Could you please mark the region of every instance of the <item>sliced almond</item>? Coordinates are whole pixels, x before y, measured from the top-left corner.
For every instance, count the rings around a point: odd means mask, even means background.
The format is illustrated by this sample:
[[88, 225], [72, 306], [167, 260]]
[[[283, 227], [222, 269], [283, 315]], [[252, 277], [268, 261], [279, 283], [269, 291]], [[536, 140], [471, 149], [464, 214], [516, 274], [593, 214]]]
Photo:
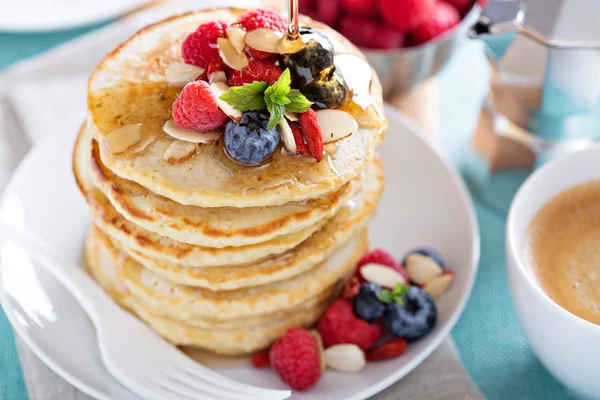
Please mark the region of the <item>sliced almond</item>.
[[163, 155], [163, 160], [171, 164], [176, 164], [181, 163], [185, 161], [195, 154], [196, 150], [197, 144], [185, 141], [175, 140], [168, 147]]
[[341, 140], [355, 133], [358, 129], [358, 124], [352, 115], [344, 111], [329, 109], [324, 109], [316, 112], [316, 113], [321, 130], [324, 144], [331, 143]]
[[404, 277], [397, 271], [387, 266], [374, 263], [368, 263], [360, 268], [360, 273], [365, 280], [369, 282], [374, 283], [382, 287], [389, 288], [395, 288], [397, 284], [406, 284], [408, 283]]
[[292, 130], [286, 118], [281, 118], [279, 125], [281, 133], [281, 138], [283, 143], [286, 150], [293, 154], [297, 154], [297, 148], [293, 134]]
[[245, 38], [246, 32], [244, 29], [237, 27], [228, 27], [226, 31], [227, 36], [231, 44], [238, 53], [243, 53], [245, 46]]
[[226, 65], [233, 69], [238, 70], [242, 70], [247, 67], [249, 62], [248, 58], [244, 52], [238, 53], [228, 38], [218, 38], [217, 43], [219, 50], [219, 54], [222, 59]]
[[222, 82], [214, 82], [209, 85], [212, 91], [216, 98], [218, 107], [227, 115], [232, 119], [237, 122], [239, 122], [242, 116], [242, 111], [236, 109], [232, 106], [226, 102], [220, 99], [220, 96], [228, 91], [229, 91], [229, 86]]
[[165, 77], [168, 83], [174, 86], [178, 87], [182, 87], [198, 78], [198, 77], [204, 73], [205, 69], [192, 65], [184, 63], [177, 63], [169, 66], [165, 71]]
[[282, 33], [269, 30], [265, 28], [259, 28], [250, 32], [246, 33], [245, 40], [246, 45], [254, 49], [270, 53], [279, 53], [279, 41], [283, 35]]
[[342, 372], [352, 373], [356, 373], [362, 370], [366, 364], [366, 360], [364, 352], [359, 347], [354, 344], [338, 344], [330, 347], [325, 350], [325, 356], [326, 366], [331, 369]]
[[320, 364], [321, 373], [324, 372], [326, 365], [325, 352], [323, 342], [320, 333], [316, 330], [314, 329], [310, 331], [311, 335], [315, 338], [319, 350], [319, 354]]
[[216, 72], [215, 72], [209, 76], [209, 84], [215, 82], [227, 82], [227, 77], [224, 71], [218, 71]]
[[124, 151], [141, 140], [141, 123], [133, 124], [125, 125], [114, 130], [105, 136], [105, 143], [109, 151], [114, 154], [120, 153]]
[[443, 293], [445, 293], [452, 283], [454, 279], [454, 275], [453, 271], [447, 271], [442, 272], [442, 274], [434, 278], [428, 282], [424, 286], [423, 284], [423, 289], [426, 291], [435, 299], [439, 298]]
[[163, 131], [173, 138], [183, 141], [191, 143], [199, 143], [210, 144], [215, 142], [222, 136], [222, 132], [218, 131], [200, 132], [185, 129], [180, 127], [176, 125], [172, 119], [165, 122], [163, 126]]
[[298, 120], [298, 115], [295, 113], [290, 112], [286, 110], [285, 112], [284, 110], [284, 116], [290, 121], [297, 122]]
[[129, 154], [135, 154], [139, 153], [143, 151], [152, 143], [157, 139], [153, 137], [148, 137], [142, 139], [127, 150]]
[[442, 274], [443, 270], [432, 258], [419, 254], [415, 253], [410, 255], [406, 258], [405, 265], [406, 271], [410, 280], [416, 284], [421, 285], [425, 285], [426, 283]]

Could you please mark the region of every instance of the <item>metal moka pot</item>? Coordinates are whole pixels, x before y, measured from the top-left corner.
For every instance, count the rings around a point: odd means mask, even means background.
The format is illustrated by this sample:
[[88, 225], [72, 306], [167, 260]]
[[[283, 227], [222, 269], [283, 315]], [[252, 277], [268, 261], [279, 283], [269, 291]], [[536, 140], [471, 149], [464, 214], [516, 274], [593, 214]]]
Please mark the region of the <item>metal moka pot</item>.
[[600, 0], [527, 0], [523, 1], [499, 0], [492, 0], [483, 10], [478, 22], [471, 28], [470, 37], [476, 38], [510, 32], [514, 32], [541, 44], [546, 47], [545, 60], [533, 59], [535, 53], [523, 52], [518, 55], [522, 63], [541, 63], [541, 96], [539, 108], [532, 113], [529, 123], [525, 126], [533, 135], [522, 135], [514, 138], [530, 146], [537, 155], [539, 164], [559, 153], [587, 146], [600, 138]]

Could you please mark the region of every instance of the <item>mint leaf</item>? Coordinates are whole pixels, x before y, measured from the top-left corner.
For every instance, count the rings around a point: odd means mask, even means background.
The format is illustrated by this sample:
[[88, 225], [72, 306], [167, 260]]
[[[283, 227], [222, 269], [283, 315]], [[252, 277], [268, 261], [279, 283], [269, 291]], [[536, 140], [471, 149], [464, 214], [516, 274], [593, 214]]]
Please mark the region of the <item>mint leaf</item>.
[[394, 301], [401, 306], [404, 306], [404, 301], [402, 297], [396, 297], [395, 296]]
[[[290, 70], [286, 69], [275, 83], [265, 90], [265, 96], [274, 99], [279, 99], [287, 96], [290, 91], [291, 77]], [[280, 101], [276, 103], [281, 104]]]
[[393, 295], [396, 296], [403, 296], [409, 291], [410, 287], [410, 286], [399, 283], [398, 283], [394, 289], [393, 290]]
[[283, 116], [285, 110], [285, 106], [283, 104], [279, 104], [272, 101], [270, 97], [265, 97], [265, 102], [267, 106], [270, 116], [269, 122], [267, 128], [270, 130], [274, 128], [279, 122]]
[[281, 93], [277, 93], [277, 92], [270, 95], [269, 98], [273, 103], [278, 104], [285, 105], [290, 103], [290, 101], [286, 96]]
[[297, 113], [301, 113], [305, 112], [309, 108], [310, 108], [313, 103], [306, 98], [298, 89], [291, 89], [287, 96], [290, 101], [286, 106], [286, 110], [290, 112]]
[[387, 304], [391, 304], [394, 300], [392, 293], [388, 290], [384, 290], [386, 289], [382, 290], [378, 296], [378, 299], [382, 302]]
[[266, 107], [265, 101], [263, 94], [267, 88], [268, 84], [266, 82], [256, 81], [255, 82], [241, 86], [235, 86], [230, 88], [229, 91], [220, 96], [220, 99], [226, 102], [235, 108], [241, 111], [260, 110]]

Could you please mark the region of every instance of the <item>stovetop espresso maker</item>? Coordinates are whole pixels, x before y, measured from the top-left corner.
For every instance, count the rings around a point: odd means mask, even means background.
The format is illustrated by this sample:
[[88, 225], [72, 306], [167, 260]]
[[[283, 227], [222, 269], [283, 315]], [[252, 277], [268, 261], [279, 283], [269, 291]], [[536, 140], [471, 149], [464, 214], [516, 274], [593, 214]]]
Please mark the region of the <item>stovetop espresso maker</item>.
[[[513, 137], [530, 147], [536, 154], [539, 164], [558, 154], [588, 146], [600, 139], [600, 0], [492, 0], [484, 9], [478, 21], [471, 29], [470, 36], [476, 38], [513, 32], [522, 38], [539, 43], [544, 47], [544, 53], [521, 51], [516, 57], [524, 70], [536, 66], [539, 79], [539, 103], [527, 113], [525, 120], [513, 121], [533, 134]], [[520, 76], [511, 71], [503, 71], [499, 68], [500, 78], [515, 84], [531, 84], [529, 76]], [[503, 60], [497, 60], [501, 66]]]

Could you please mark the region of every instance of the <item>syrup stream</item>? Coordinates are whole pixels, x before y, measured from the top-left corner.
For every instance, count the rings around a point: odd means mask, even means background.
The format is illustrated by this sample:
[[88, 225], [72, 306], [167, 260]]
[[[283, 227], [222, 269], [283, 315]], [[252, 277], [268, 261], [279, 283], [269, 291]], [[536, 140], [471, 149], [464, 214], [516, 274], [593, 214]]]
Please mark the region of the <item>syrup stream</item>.
[[293, 41], [299, 38], [298, 14], [298, 0], [289, 0], [288, 25], [288, 32], [287, 36], [288, 40]]

